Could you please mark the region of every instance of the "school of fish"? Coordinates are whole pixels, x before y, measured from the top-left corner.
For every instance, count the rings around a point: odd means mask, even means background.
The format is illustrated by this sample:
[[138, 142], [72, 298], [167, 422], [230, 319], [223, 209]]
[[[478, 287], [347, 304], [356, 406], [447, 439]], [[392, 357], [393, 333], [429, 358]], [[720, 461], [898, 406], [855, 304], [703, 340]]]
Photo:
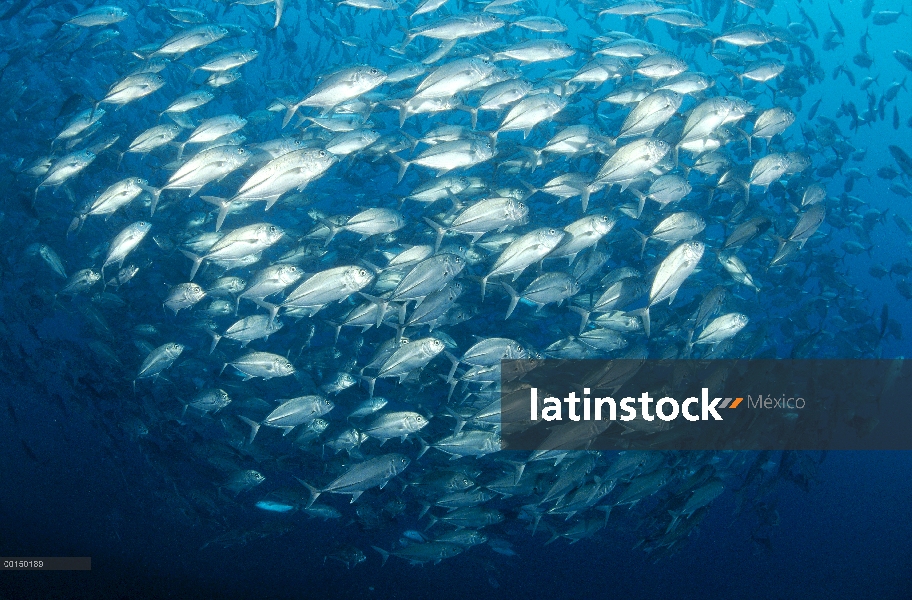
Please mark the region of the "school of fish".
[[[767, 546], [777, 518], [764, 501], [784, 481], [807, 489], [820, 456], [799, 453], [521, 452], [500, 449], [500, 360], [520, 358], [743, 358], [874, 357], [903, 331], [886, 306], [870, 307], [865, 285], [888, 276], [902, 296], [912, 300], [912, 261], [872, 265], [864, 278], [849, 275], [845, 260], [870, 256], [879, 236], [912, 239], [912, 224], [852, 193], [857, 181], [877, 182], [896, 203], [911, 196], [912, 147], [890, 143], [892, 162], [872, 168], [854, 139], [860, 129], [888, 132], [912, 127], [907, 80], [878, 81], [877, 64], [912, 72], [912, 54], [900, 48], [887, 55], [869, 55], [870, 33], [850, 40], [839, 18], [861, 10], [870, 31], [900, 33], [909, 16], [900, 1], [829, 4], [828, 22], [812, 20], [805, 3], [768, 0], [601, 0], [545, 6], [523, 1], [271, 0], [187, 1], [106, 5], [15, 1], [0, 15], [2, 123], [10, 143], [0, 149], [5, 168], [3, 373], [31, 387], [64, 381], [105, 426], [111, 447], [140, 446], [162, 503], [179, 519], [209, 531], [212, 545], [230, 546], [308, 526], [308, 517], [361, 525], [364, 544], [327, 549], [326, 556], [354, 568], [374, 546], [378, 558], [435, 564], [469, 551], [509, 558], [515, 537], [602, 539], [620, 522], [637, 528], [640, 548], [659, 557], [680, 551], [723, 493], [737, 495], [739, 512], [755, 521], [753, 542]], [[36, 324], [52, 316], [80, 333], [46, 340]], [[280, 517], [255, 532], [232, 523], [240, 511]], [[13, 342], [16, 323], [28, 323], [39, 354]], [[46, 24], [41, 39], [18, 39], [16, 23]], [[822, 98], [827, 78], [852, 85], [843, 98]], [[832, 52], [850, 53], [859, 52], [830, 73]]]

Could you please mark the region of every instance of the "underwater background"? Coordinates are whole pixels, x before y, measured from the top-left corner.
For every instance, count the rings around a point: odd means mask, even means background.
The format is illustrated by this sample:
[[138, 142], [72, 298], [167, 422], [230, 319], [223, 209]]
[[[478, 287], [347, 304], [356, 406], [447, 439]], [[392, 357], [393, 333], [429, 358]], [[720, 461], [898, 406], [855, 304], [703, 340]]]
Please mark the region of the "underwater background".
[[[91, 556], [92, 571], [0, 574], [1, 598], [581, 598], [912, 598], [912, 455], [908, 452], [520, 452], [498, 448], [499, 359], [503, 358], [902, 358], [909, 353], [912, 138], [912, 5], [907, 1], [504, 2], [360, 0], [116, 2], [114, 6], [40, 0], [5, 0], [0, 6], [0, 328], [0, 556]], [[677, 248], [698, 241], [700, 254], [692, 271], [672, 262]], [[670, 298], [656, 293], [662, 265], [682, 276]], [[288, 399], [303, 397], [309, 413], [276, 414]], [[472, 352], [485, 340], [497, 340], [496, 356]]]

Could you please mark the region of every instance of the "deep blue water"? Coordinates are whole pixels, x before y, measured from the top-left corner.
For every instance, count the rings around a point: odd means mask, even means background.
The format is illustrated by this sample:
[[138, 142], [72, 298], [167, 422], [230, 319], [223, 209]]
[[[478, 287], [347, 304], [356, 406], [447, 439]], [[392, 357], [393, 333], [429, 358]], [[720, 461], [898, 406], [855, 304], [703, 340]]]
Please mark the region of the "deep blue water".
[[[42, 179], [22, 172], [40, 158], [65, 151], [50, 143], [76, 111], [91, 108], [145, 56], [178, 29], [178, 20], [161, 9], [117, 1], [130, 17], [111, 26], [120, 35], [95, 47], [85, 41], [100, 30], [61, 24], [91, 5], [35, 1], [0, 4], [0, 121], [3, 130], [0, 310], [3, 326], [0, 353], [0, 556], [92, 556], [92, 572], [52, 573], [3, 572], [0, 578], [2, 598], [614, 598], [912, 598], [912, 453], [838, 452], [801, 454], [803, 481], [769, 475], [764, 493], [737, 495], [731, 486], [712, 503], [693, 532], [668, 555], [646, 553], [639, 544], [655, 527], [650, 504], [613, 508], [606, 528], [576, 543], [529, 531], [515, 500], [495, 499], [506, 520], [484, 530], [512, 543], [513, 557], [481, 544], [437, 565], [413, 566], [393, 556], [384, 566], [372, 547], [399, 548], [403, 531], [426, 528], [418, 499], [400, 485], [421, 473], [458, 465], [485, 481], [501, 466], [496, 455], [450, 462], [434, 450], [419, 460], [417, 443], [365, 442], [365, 456], [401, 450], [415, 460], [403, 477], [349, 505], [347, 496], [320, 496], [343, 516], [326, 522], [298, 511], [279, 515], [253, 508], [270, 491], [298, 488], [292, 474], [326, 485], [342, 461], [316, 446], [294, 449], [276, 432], [263, 427], [254, 446], [240, 443], [247, 432], [235, 415], [265, 413], [254, 398], [272, 401], [313, 390], [339, 370], [358, 370], [395, 329], [344, 330], [337, 345], [324, 319], [339, 319], [361, 300], [354, 295], [312, 319], [287, 319], [284, 330], [249, 347], [290, 356], [305, 377], [245, 382], [220, 366], [242, 352], [228, 339], [210, 356], [198, 306], [173, 315], [161, 307], [168, 286], [187, 281], [188, 260], [174, 249], [193, 233], [214, 230], [210, 206], [176, 191], [151, 219], [146, 195], [108, 219], [91, 215], [77, 236], [65, 234], [83, 201], [121, 178], [136, 174], [157, 188], [167, 182], [173, 147], [141, 157], [118, 157], [176, 96], [205, 86], [182, 65], [196, 66], [224, 50], [254, 47], [260, 56], [240, 68], [241, 80], [214, 90], [216, 99], [193, 113], [194, 121], [231, 112], [247, 117], [246, 147], [280, 137], [283, 110], [251, 117], [284, 95], [302, 99], [317, 83], [317, 74], [359, 62], [391, 71], [402, 61], [386, 49], [402, 42], [403, 31], [444, 16], [483, 9], [451, 0], [441, 12], [405, 20], [415, 7], [368, 11], [317, 0], [286, 2], [281, 23], [274, 32], [272, 6], [246, 7], [206, 1], [162, 4], [198, 10], [209, 22], [243, 27], [245, 31], [176, 59], [164, 69], [165, 87], [120, 108], [107, 104], [100, 128], [73, 147], [83, 148], [116, 131], [121, 137], [64, 187], [34, 191]], [[745, 255], [762, 292], [734, 289], [731, 305], [752, 318], [739, 343], [762, 330], [764, 355], [789, 359], [800, 341], [821, 334], [809, 353], [827, 358], [909, 357], [910, 310], [906, 280], [910, 238], [897, 225], [896, 216], [912, 221], [912, 208], [892, 184], [912, 185], [910, 173], [887, 179], [876, 174], [884, 166], [902, 170], [888, 148], [893, 144], [912, 154], [912, 102], [905, 86], [875, 114], [885, 90], [911, 74], [892, 53], [912, 51], [912, 6], [905, 0], [876, 0], [872, 11], [904, 10], [894, 24], [876, 25], [858, 3], [788, 2], [755, 11], [749, 22], [787, 27], [815, 56], [805, 65], [798, 41], [758, 49], [755, 58], [777, 57], [788, 65], [819, 68], [823, 80], [801, 73], [805, 93], [778, 97], [798, 118], [772, 145], [813, 155], [810, 178], [826, 185], [829, 217], [790, 268], [766, 271], [777, 244], [770, 235]], [[567, 61], [511, 66], [542, 87], [551, 72], [582, 67], [595, 37], [624, 28], [682, 57], [691, 69], [716, 78], [715, 94], [743, 95], [762, 110], [774, 105], [765, 84], [749, 84], [744, 92], [708, 47], [659, 23], [596, 15], [602, 5], [526, 2], [514, 6], [567, 23], [567, 33], [538, 34], [513, 28], [494, 31], [455, 51], [480, 55], [523, 39], [554, 36], [579, 51]], [[287, 239], [264, 254], [271, 262], [319, 224], [309, 211], [329, 217], [376, 205], [397, 210], [402, 197], [435, 174], [415, 164], [398, 185], [394, 161], [365, 152], [343, 159], [304, 190], [305, 201], [228, 215], [225, 230], [260, 221], [281, 224]], [[602, 103], [597, 121], [584, 98], [604, 97], [615, 84], [579, 91], [564, 114], [537, 126], [526, 141], [516, 130], [499, 133], [497, 158], [455, 173], [518, 189], [526, 178], [538, 186], [561, 172], [596, 172], [605, 158], [559, 159], [516, 175], [508, 170], [517, 143], [540, 149], [560, 127], [584, 122], [614, 136], [626, 110]], [[485, 303], [478, 303], [475, 277], [488, 273], [494, 257], [486, 254], [463, 273], [465, 305], [478, 311], [472, 320], [443, 329], [463, 352], [480, 336], [504, 335], [525, 340], [538, 350], [576, 331], [578, 316], [551, 305], [539, 316], [525, 303], [505, 322], [506, 295], [489, 290]], [[89, 299], [96, 292], [56, 297], [64, 283], [28, 247], [45, 242], [61, 256], [68, 273], [102, 266], [106, 244], [126, 225], [149, 218], [154, 230], [126, 261], [141, 267], [136, 279], [113, 292], [125, 306]], [[434, 243], [420, 217], [447, 212], [446, 199], [432, 208], [412, 202], [401, 205], [407, 227], [377, 242], [344, 231], [303, 268], [309, 273], [364, 260], [377, 265], [396, 244]], [[692, 310], [719, 276], [709, 265], [729, 229], [724, 227], [737, 199], [725, 195], [707, 210], [700, 188], [681, 205], [706, 215], [704, 270], [658, 318], [673, 330], [647, 343], [652, 357], [676, 340], [675, 311]], [[377, 388], [400, 411], [416, 405], [435, 414], [431, 435], [443, 438], [453, 423], [441, 411], [449, 362], [439, 357], [419, 386], [378, 379]], [[818, 170], [837, 158], [801, 132], [827, 124], [807, 114], [819, 98], [818, 116], [836, 121], [840, 136], [859, 154], [830, 176]], [[552, 196], [528, 197], [531, 228], [565, 225], [581, 216], [578, 198], [556, 205]], [[196, 415], [181, 423], [181, 404], [203, 387], [225, 387], [235, 401], [218, 419]], [[173, 340], [188, 346], [164, 379], [132, 382], [148, 349]], [[636, 245], [618, 237], [606, 270], [635, 264], [648, 279], [666, 253], [663, 243], [650, 242], [645, 261], [636, 261]], [[750, 14], [748, 6], [725, 2], [684, 3], [680, 7], [705, 17], [721, 9], [705, 28], [717, 34]], [[264, 471], [265, 483], [235, 496], [216, 493], [227, 464]], [[784, 237], [795, 220], [781, 182], [753, 196], [776, 217], [776, 232]], [[402, 130], [418, 138], [442, 123], [470, 126], [467, 112], [411, 116]], [[368, 396], [358, 384], [338, 394], [324, 441], [348, 425], [343, 413]], [[382, 136], [399, 131], [398, 115], [377, 105], [368, 116]], [[253, 171], [248, 167], [201, 192], [230, 197]], [[595, 191], [589, 211], [614, 211], [634, 197]], [[357, 547], [367, 560], [351, 568], [324, 557], [343, 546]], [[737, 457], [721, 476], [737, 482], [755, 456]], [[383, 101], [414, 88], [382, 85], [365, 97]], [[870, 68], [858, 65], [859, 39], [867, 29]], [[496, 130], [501, 116], [490, 113], [479, 118], [479, 130]], [[122, 364], [106, 363], [91, 341], [112, 349]], [[146, 339], [133, 328], [140, 323], [155, 323], [160, 333]], [[885, 214], [866, 232], [863, 215], [871, 209]], [[877, 341], [883, 305], [893, 322]], [[823, 49], [824, 37], [841, 26], [835, 48]], [[383, 507], [399, 497], [406, 506], [390, 517]], [[420, 59], [437, 45], [414, 41]], [[845, 175], [850, 167], [862, 171], [849, 190]], [[678, 458], [697, 469], [704, 459], [690, 454]], [[866, 246], [858, 255], [845, 251], [846, 240]], [[636, 226], [630, 217], [619, 217], [618, 232]], [[814, 298], [826, 305], [825, 318], [815, 317]], [[755, 141], [754, 158], [769, 151], [766, 142]], [[834, 71], [841, 64], [852, 73], [856, 84]], [[309, 348], [302, 348], [311, 322], [316, 329]], [[207, 222], [198, 230], [186, 222], [196, 215]], [[811, 35], [800, 7], [820, 31]], [[892, 272], [885, 277], [870, 273], [876, 264]], [[464, 102], [475, 106], [481, 93], [473, 91]], [[378, 523], [354, 511], [366, 506]], [[848, 102], [861, 118], [854, 128]], [[507, 22], [522, 16], [498, 13]]]

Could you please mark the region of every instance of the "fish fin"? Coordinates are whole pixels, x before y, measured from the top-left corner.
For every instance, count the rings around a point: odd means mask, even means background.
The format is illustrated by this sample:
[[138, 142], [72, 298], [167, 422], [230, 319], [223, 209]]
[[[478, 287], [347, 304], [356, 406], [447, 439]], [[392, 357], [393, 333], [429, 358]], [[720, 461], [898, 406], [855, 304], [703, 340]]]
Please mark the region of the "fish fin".
[[[639, 205], [638, 203], [637, 217], [639, 218], [645, 208], [646, 196], [643, 192], [635, 188], [630, 188], [631, 193], [633, 193], [638, 199]], [[644, 247], [645, 249], [645, 242]], [[642, 253], [641, 256], [642, 259]]]
[[436, 238], [435, 242], [434, 251], [436, 252], [438, 251], [444, 236], [447, 231], [447, 228], [440, 224], [430, 219], [431, 218], [424, 217], [423, 220], [431, 227], [435, 230], [436, 234]]
[[397, 184], [402, 181], [405, 175], [407, 170], [411, 163], [394, 154], [391, 154], [391, 158], [398, 163], [399, 167], [397, 179]]
[[352, 493], [351, 496], [350, 504], [355, 502], [363, 493], [363, 489], [362, 491], [357, 491]]
[[516, 470], [514, 477], [514, 484], [518, 484], [524, 472], [526, 466], [526, 462], [514, 461], [509, 461], [508, 459], [507, 463], [513, 465]]
[[640, 239], [641, 243], [641, 247], [640, 260], [642, 260], [644, 255], [646, 246], [648, 241], [651, 237], [644, 234], [638, 230], [634, 228], [633, 231]]
[[529, 190], [530, 194], [527, 198], [541, 191], [540, 189], [533, 186], [528, 182], [519, 178], [520, 183]]
[[591, 187], [587, 186], [580, 190], [581, 194], [581, 203], [582, 211], [584, 214], [587, 210], [591, 192]]
[[462, 430], [466, 422], [464, 418], [460, 415], [452, 410], [448, 407], [444, 407], [447, 413], [455, 419], [456, 419], [456, 423], [454, 426], [453, 436], [459, 434]]
[[154, 214], [160, 199], [160, 195], [163, 190], [160, 188], [151, 188], [151, 187], [146, 190], [152, 195], [151, 204], [151, 209], [150, 216]]
[[359, 378], [363, 381], [367, 382], [369, 391], [369, 398], [373, 398], [373, 394], [376, 378], [377, 377], [370, 377], [362, 375], [359, 375]]
[[453, 354], [445, 350], [444, 353], [447, 358], [452, 362], [452, 366], [450, 371], [448, 375], [445, 379], [446, 383], [450, 383], [453, 379], [453, 377], [460, 362]]
[[279, 26], [283, 12], [284, 6], [284, 0], [274, 0], [276, 15], [274, 24], [273, 29], [275, 29]]
[[425, 527], [425, 531], [429, 530], [432, 527], [440, 520], [433, 515], [434, 514], [428, 513], [429, 524]]
[[[323, 319], [324, 322], [334, 329], [334, 345], [338, 343], [338, 339], [340, 334], [342, 325], [333, 321], [327, 319]], [[362, 330], [364, 331], [370, 328], [370, 326]]]
[[323, 217], [318, 217], [318, 221], [325, 226], [330, 230], [329, 234], [324, 242], [324, 248], [329, 245], [329, 244], [338, 232], [344, 229], [331, 221]]
[[382, 561], [381, 566], [384, 566], [388, 559], [390, 555], [389, 552], [386, 551], [376, 546], [370, 546], [379, 553], [380, 553]]
[[426, 441], [421, 436], [417, 435], [415, 437], [417, 438], [420, 444], [420, 450], [415, 460], [420, 459], [426, 452], [430, 447]]
[[578, 335], [583, 333], [587, 324], [589, 320], [590, 312], [578, 306], [572, 305], [568, 307], [570, 311], [575, 312], [580, 315], [581, 321]]
[[431, 504], [422, 501], [421, 503], [420, 501], [422, 508], [418, 515], [417, 520], [420, 520], [428, 511], [431, 507]]
[[260, 424], [252, 420], [241, 415], [238, 415], [238, 418], [243, 421], [251, 428], [251, 432], [248, 444], [252, 444], [260, 428]]
[[294, 116], [299, 107], [301, 106], [299, 102], [288, 106], [285, 114], [283, 118], [282, 126], [283, 130], [288, 124]]
[[411, 148], [410, 147], [411, 152], [414, 152], [420, 142], [419, 138], [412, 136], [406, 132], [402, 131], [401, 134], [409, 141]]
[[201, 196], [200, 198], [204, 201], [219, 207], [216, 223], [216, 227], [215, 231], [218, 232], [222, 226], [227, 215], [227, 212], [231, 201], [223, 198], [212, 196]]
[[318, 490], [301, 479], [296, 477], [293, 477], [308, 490], [311, 496], [305, 509], [310, 508], [321, 494], [322, 492]]
[[185, 256], [193, 261], [189, 277], [189, 281], [192, 281], [198, 270], [204, 258], [183, 249], [180, 249]]
[[281, 306], [267, 302], [264, 300], [251, 298], [254, 302], [269, 312], [270, 318], [267, 326], [271, 327], [279, 310]]
[[377, 306], [377, 316], [375, 325], [379, 328], [385, 315], [389, 301], [385, 299], [374, 296], [361, 292], [358, 293], [369, 302]]
[[514, 288], [505, 282], [501, 282], [501, 286], [505, 289], [510, 296], [510, 303], [505, 316], [504, 320], [510, 319], [509, 318], [517, 305], [517, 304], [521, 296], [516, 292]]
[[[266, 205], [264, 210], [267, 211], [280, 199], [281, 195], [279, 196], [271, 197], [266, 201]], [[297, 191], [303, 191], [304, 187], [306, 187], [306, 183], [305, 185], [300, 187]]]

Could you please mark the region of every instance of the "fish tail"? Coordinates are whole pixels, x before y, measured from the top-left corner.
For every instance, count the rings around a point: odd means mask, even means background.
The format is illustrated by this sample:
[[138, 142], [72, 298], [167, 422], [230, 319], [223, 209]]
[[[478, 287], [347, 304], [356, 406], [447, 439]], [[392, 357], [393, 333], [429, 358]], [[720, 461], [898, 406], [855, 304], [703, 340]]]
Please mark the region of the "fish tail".
[[432, 514], [428, 513], [429, 524], [425, 527], [425, 531], [429, 530], [432, 527], [440, 520]]
[[373, 394], [375, 385], [376, 377], [371, 377], [363, 375], [359, 375], [360, 379], [368, 384], [369, 394], [369, 398], [373, 398]]
[[182, 157], [183, 152], [185, 147], [187, 143], [187, 141], [185, 141], [178, 144], [177, 143], [178, 149], [178, 153], [176, 157], [176, 160], [180, 160]]
[[415, 460], [419, 459], [426, 453], [430, 446], [421, 436], [416, 435], [415, 437], [419, 440], [420, 446], [420, 450]]
[[342, 228], [337, 225], [331, 221], [323, 217], [319, 217], [318, 221], [331, 230], [324, 241], [324, 248], [327, 247], [332, 240], [335, 236]]
[[283, 118], [282, 126], [283, 130], [288, 124], [294, 116], [297, 110], [300, 106], [300, 103], [296, 103], [294, 104], [288, 105], [286, 112]]
[[334, 345], [338, 343], [338, 339], [340, 334], [342, 325], [333, 321], [327, 319], [322, 320], [331, 327], [333, 328], [334, 332]]
[[397, 184], [402, 181], [404, 177], [407, 170], [411, 163], [392, 153], [392, 157], [399, 165], [397, 180]]
[[581, 321], [578, 335], [583, 333], [587, 325], [589, 320], [590, 312], [578, 306], [571, 305], [569, 308], [572, 312], [575, 312], [580, 315]]
[[414, 152], [420, 142], [419, 139], [403, 131], [402, 134], [410, 143], [411, 147], [411, 151]]
[[431, 218], [424, 217], [423, 220], [430, 226], [434, 229], [436, 233], [436, 237], [434, 251], [437, 252], [442, 242], [442, 240], [447, 230], [447, 228], [440, 224], [430, 219]]
[[284, 6], [284, 0], [274, 0], [276, 15], [274, 25], [272, 29], [277, 29], [280, 23], [283, 12]]
[[189, 277], [189, 281], [192, 281], [198, 270], [203, 260], [203, 258], [184, 249], [180, 249], [183, 254], [188, 258], [193, 261]]
[[647, 243], [650, 238], [638, 230], [634, 228], [633, 231], [640, 239], [641, 243], [641, 247], [640, 260], [642, 260], [644, 255]]
[[516, 292], [514, 288], [505, 282], [501, 282], [501, 286], [506, 290], [510, 297], [510, 303], [505, 316], [504, 320], [510, 319], [509, 318], [516, 307], [521, 296]]
[[386, 551], [376, 546], [372, 546], [373, 549], [379, 553], [380, 553], [382, 561], [381, 566], [384, 566], [388, 559], [390, 555], [389, 552]]
[[151, 203], [150, 216], [154, 215], [159, 201], [162, 190], [161, 188], [151, 188], [151, 187], [146, 190], [151, 194], [152, 198]]
[[230, 200], [213, 196], [200, 196], [201, 200], [219, 207], [216, 223], [216, 227], [215, 231], [218, 232], [222, 226], [227, 215], [227, 212], [230, 205]]
[[361, 292], [358, 293], [369, 302], [377, 306], [377, 315], [375, 325], [379, 328], [385, 315], [389, 301], [385, 299], [374, 296]]
[[445, 381], [449, 384], [453, 379], [453, 377], [460, 362], [455, 356], [448, 351], [444, 351], [445, 356], [452, 362], [452, 366], [448, 375]]
[[587, 186], [580, 190], [581, 196], [581, 203], [582, 213], [586, 213], [590, 197], [592, 190], [591, 186]]
[[310, 508], [321, 494], [322, 492], [318, 490], [301, 479], [296, 477], [294, 478], [305, 487], [310, 492], [311, 496], [306, 507], [304, 508]]
[[520, 183], [529, 190], [529, 197], [541, 191], [540, 189], [535, 187], [531, 184], [523, 179], [519, 179]]
[[212, 342], [210, 348], [210, 354], [213, 352], [218, 343], [222, 337], [218, 334], [214, 332], [211, 331], [209, 332], [212, 338]]

